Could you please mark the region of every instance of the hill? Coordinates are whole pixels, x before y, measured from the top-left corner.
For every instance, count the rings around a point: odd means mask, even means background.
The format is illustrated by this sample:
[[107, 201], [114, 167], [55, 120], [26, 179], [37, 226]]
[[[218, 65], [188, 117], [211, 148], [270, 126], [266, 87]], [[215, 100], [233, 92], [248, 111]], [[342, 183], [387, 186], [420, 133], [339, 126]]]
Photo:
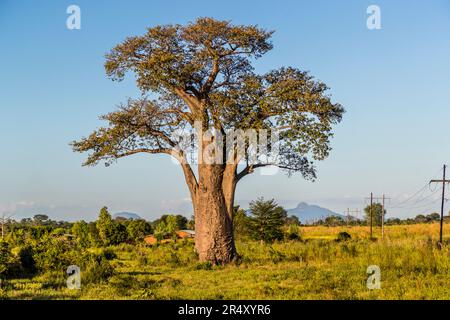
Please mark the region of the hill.
[[132, 220], [140, 220], [142, 219], [138, 214], [129, 212], [121, 212], [113, 214], [113, 217], [114, 219], [119, 217]]
[[318, 220], [323, 219], [330, 216], [336, 216], [345, 217], [326, 208], [321, 207], [317, 205], [310, 205], [304, 202], [300, 202], [296, 208], [290, 209], [287, 210], [288, 215], [293, 215], [298, 217], [302, 223], [308, 224]]

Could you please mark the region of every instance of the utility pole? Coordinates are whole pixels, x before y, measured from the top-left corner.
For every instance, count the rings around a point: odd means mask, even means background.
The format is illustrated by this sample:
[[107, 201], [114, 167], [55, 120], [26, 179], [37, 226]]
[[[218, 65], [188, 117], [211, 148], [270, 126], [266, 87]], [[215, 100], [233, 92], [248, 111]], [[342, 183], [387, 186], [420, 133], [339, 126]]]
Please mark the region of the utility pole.
[[384, 210], [385, 206], [385, 196], [383, 193], [382, 198], [382, 208], [381, 217], [381, 221], [382, 227], [381, 225], [382, 231], [382, 239], [384, 239], [384, 218], [385, 214]]
[[370, 209], [369, 207], [370, 215], [370, 237], [372, 240], [373, 236], [373, 217], [372, 213], [373, 199], [373, 194], [371, 191], [370, 198]]
[[444, 211], [445, 191], [445, 183], [446, 183], [450, 182], [450, 180], [446, 180], [446, 166], [444, 163], [443, 168], [443, 176], [442, 180], [431, 180], [430, 183], [437, 183], [442, 182], [442, 191], [441, 210], [440, 228], [439, 245], [442, 246], [443, 242], [443, 229]]
[[373, 235], [373, 205], [375, 200], [378, 204], [381, 199], [382, 210], [381, 215], [381, 221], [382, 237], [384, 237], [384, 226], [385, 200], [389, 200], [392, 198], [386, 197], [384, 193], [381, 197], [374, 197], [372, 192], [369, 198], [364, 198], [366, 199], [370, 199], [369, 216], [370, 214], [370, 236], [372, 239]]
[[351, 210], [350, 208], [347, 208], [346, 215], [347, 227], [349, 226], [350, 216], [352, 214], [356, 214], [356, 217], [354, 218], [358, 219], [359, 209], [355, 209]]

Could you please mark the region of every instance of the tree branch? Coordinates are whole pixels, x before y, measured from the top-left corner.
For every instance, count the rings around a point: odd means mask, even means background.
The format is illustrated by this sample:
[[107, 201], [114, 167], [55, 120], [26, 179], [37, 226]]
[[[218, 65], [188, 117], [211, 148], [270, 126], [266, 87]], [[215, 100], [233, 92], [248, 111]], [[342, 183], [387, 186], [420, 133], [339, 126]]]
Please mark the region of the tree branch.
[[239, 181], [244, 177], [254, 172], [254, 169], [266, 166], [275, 165], [277, 164], [268, 163], [266, 164], [260, 163], [252, 165], [247, 165], [241, 172], [237, 174], [237, 176], [236, 180]]

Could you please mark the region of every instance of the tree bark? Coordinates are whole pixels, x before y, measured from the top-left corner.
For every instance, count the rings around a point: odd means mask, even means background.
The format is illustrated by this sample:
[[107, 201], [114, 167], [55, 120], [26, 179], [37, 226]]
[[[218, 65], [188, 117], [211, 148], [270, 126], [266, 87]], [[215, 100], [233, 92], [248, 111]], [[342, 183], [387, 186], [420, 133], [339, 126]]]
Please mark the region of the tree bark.
[[233, 180], [234, 176], [228, 175], [224, 176], [224, 165], [218, 164], [199, 164], [199, 181], [197, 194], [194, 200], [195, 226], [195, 247], [201, 262], [209, 261], [214, 264], [224, 264], [233, 260], [236, 256], [232, 224], [232, 203], [234, 196], [234, 187], [230, 196], [230, 188], [224, 192], [224, 186], [228, 187], [233, 184]]

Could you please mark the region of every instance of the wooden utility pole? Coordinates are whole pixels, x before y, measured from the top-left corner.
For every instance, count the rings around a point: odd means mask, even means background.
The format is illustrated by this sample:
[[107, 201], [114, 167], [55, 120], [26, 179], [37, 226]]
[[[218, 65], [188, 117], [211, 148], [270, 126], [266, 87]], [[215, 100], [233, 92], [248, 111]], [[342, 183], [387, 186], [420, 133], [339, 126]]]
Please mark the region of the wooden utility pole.
[[350, 208], [347, 208], [346, 214], [346, 218], [347, 226], [349, 226], [350, 216], [352, 214], [356, 214], [356, 217], [354, 218], [358, 219], [359, 209], [355, 209], [351, 210]]
[[385, 194], [382, 195], [382, 197], [374, 197], [372, 192], [369, 198], [364, 198], [366, 199], [370, 199], [369, 215], [370, 217], [370, 236], [372, 239], [373, 235], [373, 205], [375, 200], [378, 204], [381, 199], [382, 210], [381, 215], [381, 219], [382, 237], [384, 237], [384, 220], [385, 204], [385, 200], [390, 200], [390, 198], [385, 196]]
[[442, 191], [441, 210], [440, 227], [440, 231], [439, 242], [440, 246], [442, 246], [443, 242], [443, 229], [444, 211], [445, 191], [445, 183], [449, 183], [450, 181], [450, 180], [446, 180], [446, 166], [444, 163], [443, 168], [443, 176], [442, 180], [431, 180], [430, 183], [438, 183], [442, 182]]
[[385, 202], [385, 196], [383, 193], [382, 198], [382, 204], [381, 221], [382, 236], [382, 240], [384, 237], [384, 218], [385, 212], [384, 214]]
[[381, 221], [382, 227], [381, 225], [382, 231], [382, 238], [384, 238], [384, 231], [385, 209], [385, 200], [390, 200], [390, 198], [387, 198], [384, 193], [382, 196], [382, 212]]
[[370, 198], [370, 205], [369, 209], [370, 215], [370, 237], [372, 240], [373, 236], [373, 211], [372, 213], [373, 209], [372, 211], [373, 201], [373, 194], [371, 191]]

